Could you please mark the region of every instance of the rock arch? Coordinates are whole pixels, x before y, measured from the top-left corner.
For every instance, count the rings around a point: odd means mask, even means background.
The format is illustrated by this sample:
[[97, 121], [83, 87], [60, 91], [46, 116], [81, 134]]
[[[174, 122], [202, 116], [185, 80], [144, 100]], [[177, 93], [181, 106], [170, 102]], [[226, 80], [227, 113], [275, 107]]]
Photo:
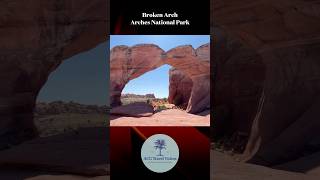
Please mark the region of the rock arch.
[[126, 46], [117, 46], [111, 49], [110, 68], [110, 98], [111, 106], [117, 106], [121, 104], [120, 99], [121, 93], [126, 84], [131, 80], [138, 77], [147, 72], [159, 67], [164, 64], [167, 64], [181, 71], [193, 80], [193, 85], [191, 94], [187, 108], [187, 112], [194, 113], [200, 112], [206, 109], [210, 106], [210, 45], [208, 44], [203, 45], [196, 49], [189, 45], [179, 46], [166, 52], [156, 45], [150, 44], [141, 44], [130, 47]]
[[36, 129], [33, 122], [33, 111], [35, 104], [36, 98], [40, 90], [45, 83], [50, 73], [56, 69], [62, 61], [81, 52], [88, 50], [105, 41], [107, 32], [107, 17], [106, 13], [107, 1], [93, 0], [89, 2], [85, 0], [52, 1], [35, 0], [31, 3], [24, 1], [0, 1], [0, 8], [1, 15], [0, 22], [1, 26], [0, 59], [1, 64], [0, 69], [0, 80], [1, 84], [0, 93], [0, 149], [4, 148], [9, 145], [18, 143], [37, 136]]

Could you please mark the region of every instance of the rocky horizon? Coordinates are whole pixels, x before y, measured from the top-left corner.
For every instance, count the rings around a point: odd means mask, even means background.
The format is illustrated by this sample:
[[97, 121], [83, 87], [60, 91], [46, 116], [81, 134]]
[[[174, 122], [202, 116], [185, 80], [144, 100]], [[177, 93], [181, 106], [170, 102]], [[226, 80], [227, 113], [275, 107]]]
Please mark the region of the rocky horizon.
[[152, 93], [148, 93], [144, 95], [131, 93], [124, 93], [126, 94], [121, 94], [121, 98], [156, 98], [154, 94]]
[[107, 114], [107, 113], [110, 108], [106, 105], [100, 105], [102, 106], [96, 105], [88, 105], [79, 103], [72, 101], [67, 102], [63, 101], [53, 101], [51, 102], [36, 102], [36, 105], [34, 110], [34, 114], [37, 115], [49, 115], [67, 113], [87, 114], [95, 113], [102, 114]]

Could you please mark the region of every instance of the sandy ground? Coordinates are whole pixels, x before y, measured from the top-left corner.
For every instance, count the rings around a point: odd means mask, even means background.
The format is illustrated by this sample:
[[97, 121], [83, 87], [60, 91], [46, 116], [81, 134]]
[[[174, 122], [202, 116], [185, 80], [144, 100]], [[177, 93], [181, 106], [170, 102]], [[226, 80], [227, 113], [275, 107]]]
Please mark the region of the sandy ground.
[[231, 156], [215, 151], [211, 151], [211, 179], [218, 180], [319, 180], [320, 178], [319, 176], [315, 176], [310, 174], [297, 173], [295, 172], [278, 170], [262, 166], [251, 164], [244, 163], [240, 162], [236, 162]]
[[210, 126], [210, 115], [202, 116], [187, 113], [187, 112], [177, 109], [167, 109], [169, 110], [164, 110], [153, 115], [149, 117], [124, 117], [111, 115], [110, 120], [110, 125], [113, 126]]
[[94, 179], [105, 179], [110, 172], [108, 150], [109, 145], [107, 140], [108, 136], [108, 129], [104, 127], [100, 128], [85, 128], [72, 132], [65, 133], [48, 137], [38, 138], [24, 143], [6, 150], [0, 151], [0, 180], [20, 180], [24, 179], [33, 180], [51, 180]]
[[307, 174], [310, 175], [319, 177], [320, 180], [320, 152], [318, 152], [300, 158], [280, 165], [275, 166], [275, 168], [280, 169], [298, 172], [302, 172]]

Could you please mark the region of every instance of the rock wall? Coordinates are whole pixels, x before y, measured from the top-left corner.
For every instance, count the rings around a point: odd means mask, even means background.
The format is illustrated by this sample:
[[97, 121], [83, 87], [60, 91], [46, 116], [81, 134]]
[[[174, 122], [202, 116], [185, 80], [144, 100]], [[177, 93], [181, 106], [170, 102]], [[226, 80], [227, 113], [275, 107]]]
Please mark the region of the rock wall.
[[64, 1], [54, 0], [50, 1], [36, 0], [31, 3], [28, 1], [13, 1], [0, 1], [0, 36], [1, 40], [0, 45], [0, 80], [1, 84], [0, 95], [0, 149], [8, 145], [17, 143], [33, 137], [37, 135], [35, 127], [33, 123], [33, 111], [37, 95], [50, 73], [65, 59], [71, 56], [87, 50], [106, 40], [107, 28], [107, 18], [106, 16], [107, 2], [103, 0], [94, 0], [90, 1], [82, 0], [72, 0]]
[[196, 49], [194, 49], [189, 45], [176, 47], [165, 53], [162, 49], [155, 45], [149, 44], [141, 44], [130, 47], [126, 46], [116, 46], [111, 50], [110, 67], [110, 98], [111, 106], [117, 106], [121, 104], [120, 99], [121, 93], [126, 84], [131, 80], [138, 77], [147, 72], [157, 68], [164, 64], [168, 64], [178, 69], [192, 79], [193, 85], [187, 108], [187, 112], [194, 113], [200, 112], [206, 109], [210, 106], [210, 48], [209, 44], [203, 45]]
[[263, 88], [265, 76], [265, 66], [260, 56], [253, 50], [245, 46], [239, 41], [217, 28], [215, 31], [216, 35], [214, 48], [214, 67], [215, 65], [214, 72], [215, 75], [212, 90], [214, 94], [213, 98], [214, 106], [213, 110], [214, 112], [214, 120], [213, 133], [216, 138], [223, 138], [227, 136], [237, 136], [237, 134], [241, 134], [242, 138], [247, 139], [250, 134], [252, 123], [255, 116]]
[[191, 79], [182, 72], [175, 68], [171, 68], [169, 71], [169, 95], [168, 99], [169, 103], [174, 104], [185, 109], [186, 109], [189, 101], [193, 85], [193, 83]]
[[[212, 15], [214, 19], [211, 30], [223, 32], [231, 39], [235, 40], [252, 53], [249, 57], [242, 60], [247, 66], [252, 68], [254, 74], [260, 74], [257, 79], [249, 78], [249, 82], [255, 82], [247, 86], [257, 86], [258, 92], [247, 96], [259, 101], [251, 108], [246, 109], [240, 108], [244, 103], [230, 103], [227, 99], [231, 97], [228, 89], [241, 90], [240, 83], [247, 83], [245, 71], [231, 74], [229, 78], [233, 79], [233, 83], [223, 83], [224, 78], [217, 78], [214, 84], [225, 84], [226, 92], [214, 91], [216, 97], [221, 96], [227, 96], [226, 100], [221, 100], [218, 104], [227, 106], [232, 116], [228, 117], [235, 125], [236, 130], [243, 123], [250, 128], [249, 139], [244, 152], [244, 160], [263, 165], [275, 165], [300, 156], [306, 146], [315, 136], [319, 136], [320, 125], [316, 111], [320, 109], [319, 102], [320, 88], [320, 67], [319, 62], [320, 40], [320, 26], [319, 1], [304, 1], [300, 0], [292, 1], [285, 0], [275, 1], [259, 1], [249, 0], [245, 1], [223, 0], [216, 0], [212, 9]], [[227, 74], [231, 67], [225, 69], [217, 67], [218, 74]], [[217, 46], [214, 52], [216, 62], [220, 61], [216, 52], [222, 46]], [[256, 63], [247, 61], [250, 57], [254, 59], [262, 66], [254, 67]], [[234, 59], [238, 56], [231, 51], [229, 58]], [[234, 116], [235, 109], [239, 110], [238, 117]], [[265, 70], [261, 74], [257, 70], [261, 68]], [[218, 117], [213, 117], [219, 122]]]

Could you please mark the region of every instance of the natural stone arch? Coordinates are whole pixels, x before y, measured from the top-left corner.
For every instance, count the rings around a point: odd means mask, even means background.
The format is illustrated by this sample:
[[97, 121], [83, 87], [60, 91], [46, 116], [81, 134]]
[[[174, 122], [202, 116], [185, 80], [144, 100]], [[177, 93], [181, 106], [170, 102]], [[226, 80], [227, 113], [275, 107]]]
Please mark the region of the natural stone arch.
[[210, 106], [210, 45], [208, 44], [203, 45], [196, 49], [189, 45], [179, 46], [166, 52], [156, 45], [150, 44], [141, 44], [130, 47], [126, 46], [117, 46], [111, 49], [110, 68], [110, 98], [111, 106], [117, 106], [121, 104], [120, 99], [122, 90], [129, 81], [142, 75], [147, 72], [155, 69], [165, 64], [167, 64], [178, 69], [191, 78], [193, 82], [193, 86], [187, 109], [188, 112], [193, 113], [201, 112]]
[[89, 2], [85, 0], [55, 1], [50, 1], [36, 0], [31, 3], [22, 1], [0, 1], [0, 12], [4, 14], [0, 20], [2, 41], [0, 43], [1, 54], [0, 80], [2, 87], [0, 91], [0, 149], [4, 148], [9, 145], [18, 143], [37, 136], [36, 129], [33, 120], [33, 111], [35, 104], [36, 98], [40, 90], [46, 82], [49, 74], [57, 68], [63, 60], [84, 51], [88, 50], [105, 41], [107, 32], [107, 17], [106, 13], [107, 1], [93, 0]]

